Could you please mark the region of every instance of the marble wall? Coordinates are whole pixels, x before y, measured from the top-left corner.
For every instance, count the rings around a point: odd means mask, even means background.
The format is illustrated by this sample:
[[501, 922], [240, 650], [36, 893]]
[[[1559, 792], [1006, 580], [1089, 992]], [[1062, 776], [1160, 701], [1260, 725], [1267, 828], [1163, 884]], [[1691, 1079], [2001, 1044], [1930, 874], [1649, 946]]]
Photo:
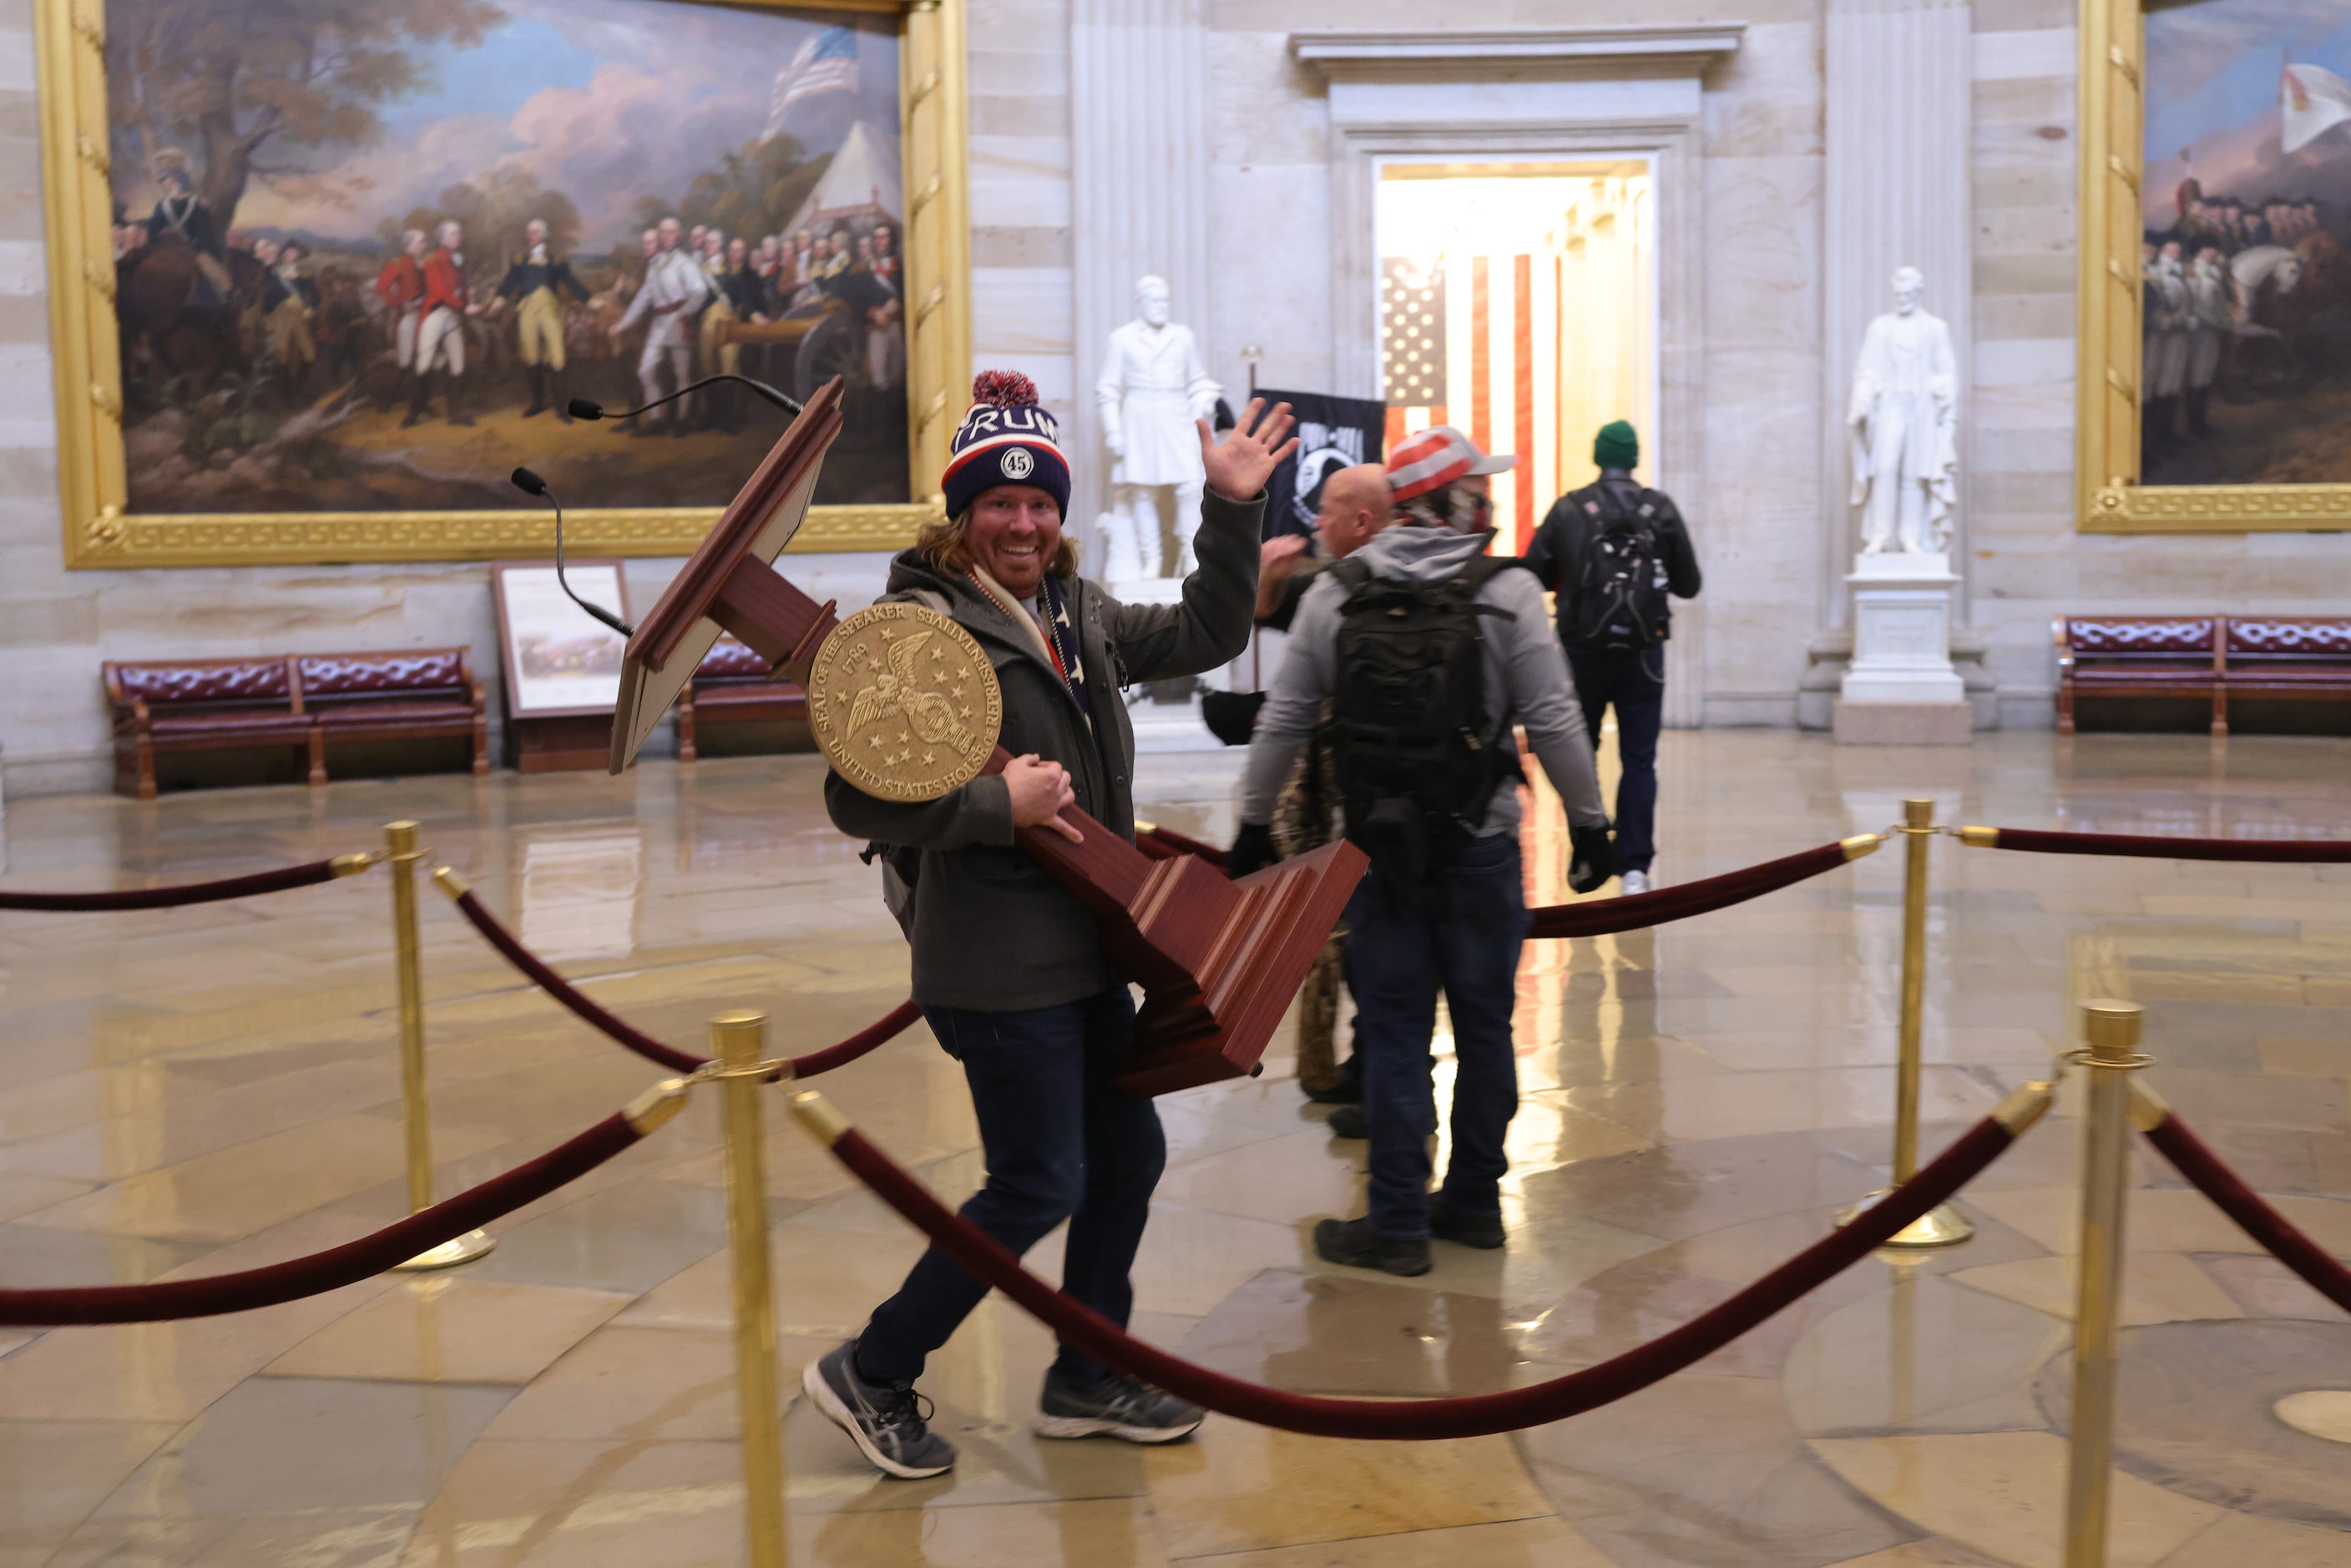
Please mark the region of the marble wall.
[[2070, 0], [1975, 0], [1975, 350], [1967, 459], [1973, 475], [1968, 619], [1987, 642], [2005, 723], [2047, 727], [2055, 679], [2050, 618], [2067, 612], [2230, 611], [2336, 613], [2351, 597], [2351, 536], [2319, 534], [2121, 537], [2074, 531], [2073, 443], [2074, 392], [2076, 11]]
[[[0, 788], [17, 795], [107, 789], [110, 777], [109, 719], [98, 677], [101, 660], [465, 644], [487, 687], [495, 726], [500, 666], [487, 568], [469, 563], [191, 570], [67, 571], [62, 563], [48, 329], [32, 0], [0, 0]], [[1065, 118], [1045, 104], [1042, 139], [1021, 138], [1010, 124], [1041, 71], [1059, 69], [1053, 51], [1032, 62], [1018, 46], [1035, 28], [1050, 34], [1061, 7], [1047, 5], [1018, 21], [998, 20], [974, 57], [974, 120], [1006, 127], [976, 163], [977, 210], [999, 215], [977, 236], [982, 320], [1020, 322], [1020, 331], [978, 333], [980, 346], [993, 351], [1037, 324], [1049, 350], [1028, 367], [1050, 388], [1066, 384], [1066, 281], [1025, 282], [1037, 268], [1001, 266], [1006, 256], [1067, 254], [1067, 206], [1051, 196], [1066, 163]], [[794, 579], [816, 595], [860, 606], [880, 591], [887, 561], [882, 555], [795, 556]], [[647, 610], [681, 563], [671, 558], [629, 561], [625, 575], [632, 608]], [[1036, 197], [1004, 170], [1043, 167], [1045, 195]], [[665, 731], [649, 749], [657, 753], [674, 743]]]
[[[1843, 524], [1842, 488], [1822, 433], [1841, 408], [1847, 368], [1823, 359], [1831, 313], [1874, 314], [1880, 299], [1827, 300], [1823, 287], [1824, 0], [1656, 0], [1644, 24], [1746, 23], [1739, 49], [1707, 74], [1701, 125], [1696, 442], [1679, 486], [1708, 574], [1702, 630], [1674, 669], [1687, 719], [1712, 724], [1793, 724], [1809, 649], [1833, 621], [1823, 540]], [[1973, 0], [1973, 375], [1967, 427], [1969, 622], [1986, 642], [2005, 723], [2048, 724], [2053, 674], [2047, 620], [2070, 609], [2334, 608], [2351, 596], [2351, 541], [2338, 536], [2121, 538], [2074, 533], [2072, 512], [2074, 41], [2073, 0]], [[104, 787], [106, 727], [95, 674], [102, 657], [465, 643], [494, 678], [496, 661], [486, 572], [470, 565], [69, 573], [60, 565], [30, 0], [0, 0], [0, 636], [10, 677], [0, 688], [0, 765], [14, 793]], [[1435, 26], [1421, 0], [1207, 0], [1204, 6], [1210, 279], [1198, 330], [1213, 373], [1237, 390], [1249, 383], [1243, 347], [1262, 349], [1261, 379], [1278, 385], [1332, 386], [1340, 373], [1332, 302], [1332, 138], [1324, 78], [1292, 57], [1293, 32]], [[1070, 0], [970, 0], [975, 359], [1027, 371], [1069, 427], [1096, 345], [1075, 340]], [[1592, 0], [1459, 0], [1442, 17], [1454, 29], [1621, 26], [1622, 8]], [[879, 587], [879, 558], [798, 558], [811, 585], [853, 604]], [[631, 594], [648, 604], [676, 563], [632, 562]]]

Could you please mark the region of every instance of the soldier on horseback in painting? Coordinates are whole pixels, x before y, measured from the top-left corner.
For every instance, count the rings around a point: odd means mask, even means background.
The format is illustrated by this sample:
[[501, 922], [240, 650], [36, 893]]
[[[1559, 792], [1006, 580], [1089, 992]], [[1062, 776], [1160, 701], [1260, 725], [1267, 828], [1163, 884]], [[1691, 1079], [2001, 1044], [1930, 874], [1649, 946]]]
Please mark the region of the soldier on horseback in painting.
[[175, 240], [191, 247], [198, 272], [195, 291], [187, 303], [193, 306], [217, 307], [227, 303], [233, 287], [210, 209], [194, 190], [185, 168], [176, 163], [165, 163], [157, 175], [163, 191], [145, 225], [150, 245]]

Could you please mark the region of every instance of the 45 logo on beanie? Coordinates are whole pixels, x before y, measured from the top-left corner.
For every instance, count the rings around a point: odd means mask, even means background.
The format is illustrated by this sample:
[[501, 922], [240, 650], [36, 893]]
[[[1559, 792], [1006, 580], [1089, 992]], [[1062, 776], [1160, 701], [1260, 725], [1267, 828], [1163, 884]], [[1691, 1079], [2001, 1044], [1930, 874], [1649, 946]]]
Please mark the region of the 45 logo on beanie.
[[1034, 461], [1029, 453], [1023, 449], [1014, 448], [1004, 453], [1001, 459], [1001, 473], [1007, 480], [1021, 480], [1029, 477], [1034, 471]]

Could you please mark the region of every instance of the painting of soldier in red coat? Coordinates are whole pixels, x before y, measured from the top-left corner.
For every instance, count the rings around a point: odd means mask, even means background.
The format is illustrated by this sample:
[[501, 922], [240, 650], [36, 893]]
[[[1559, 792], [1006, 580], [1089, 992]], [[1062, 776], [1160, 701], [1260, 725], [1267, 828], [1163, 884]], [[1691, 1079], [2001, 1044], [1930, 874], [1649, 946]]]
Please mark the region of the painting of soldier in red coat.
[[[847, 381], [849, 423], [823, 472], [820, 504], [909, 501], [897, 37], [893, 20], [871, 14], [660, 0], [110, 0], [104, 10], [129, 510], [146, 514], [511, 508], [506, 476], [522, 455], [564, 495], [600, 507], [722, 505], [772, 443], [785, 416], [743, 386], [693, 384], [724, 371], [801, 398], [837, 374]], [[575, 421], [569, 405], [583, 398], [612, 411], [658, 404], [625, 421]]]

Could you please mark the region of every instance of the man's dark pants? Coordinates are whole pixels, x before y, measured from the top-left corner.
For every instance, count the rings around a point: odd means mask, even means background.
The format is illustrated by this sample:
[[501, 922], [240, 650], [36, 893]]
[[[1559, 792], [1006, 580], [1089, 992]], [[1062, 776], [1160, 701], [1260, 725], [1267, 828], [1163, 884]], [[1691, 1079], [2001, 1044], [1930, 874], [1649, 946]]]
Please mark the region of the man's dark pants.
[[1367, 874], [1348, 905], [1350, 984], [1356, 1000], [1355, 1042], [1364, 1068], [1364, 1097], [1370, 1143], [1370, 1218], [1378, 1235], [1395, 1240], [1425, 1239], [1429, 1236], [1427, 1139], [1435, 1128], [1427, 1064], [1437, 995], [1444, 992], [1452, 1026], [1457, 1070], [1451, 1119], [1452, 1155], [1441, 1193], [1451, 1211], [1474, 1215], [1499, 1214], [1499, 1180], [1508, 1167], [1503, 1138], [1519, 1103], [1511, 1023], [1519, 956], [1529, 927], [1516, 836], [1504, 832], [1475, 840], [1447, 873], [1441, 898], [1423, 888], [1395, 894], [1375, 871]]
[[[963, 1061], [987, 1161], [987, 1182], [960, 1212], [1017, 1255], [1025, 1252], [1065, 1218], [1070, 1220], [1062, 1280], [1068, 1293], [1123, 1326], [1133, 1305], [1129, 1274], [1165, 1159], [1165, 1139], [1153, 1101], [1129, 1099], [1113, 1084], [1133, 1039], [1135, 1011], [1123, 985], [1080, 1001], [1038, 1009], [996, 1013], [926, 1006], [924, 1015], [942, 1046]], [[986, 1293], [986, 1288], [933, 1247], [919, 1260], [898, 1292], [877, 1310], [858, 1341], [857, 1371], [870, 1381], [913, 1381]], [[1102, 1365], [1063, 1346], [1055, 1368], [1080, 1386], [1102, 1376]]]
[[1662, 717], [1665, 648], [1661, 643], [1644, 650], [1609, 651], [1567, 647], [1566, 653], [1592, 742], [1597, 748], [1607, 708], [1615, 706], [1621, 772], [1614, 813], [1614, 846], [1620, 870], [1647, 873], [1655, 856], [1654, 830], [1656, 794], [1656, 758]]

